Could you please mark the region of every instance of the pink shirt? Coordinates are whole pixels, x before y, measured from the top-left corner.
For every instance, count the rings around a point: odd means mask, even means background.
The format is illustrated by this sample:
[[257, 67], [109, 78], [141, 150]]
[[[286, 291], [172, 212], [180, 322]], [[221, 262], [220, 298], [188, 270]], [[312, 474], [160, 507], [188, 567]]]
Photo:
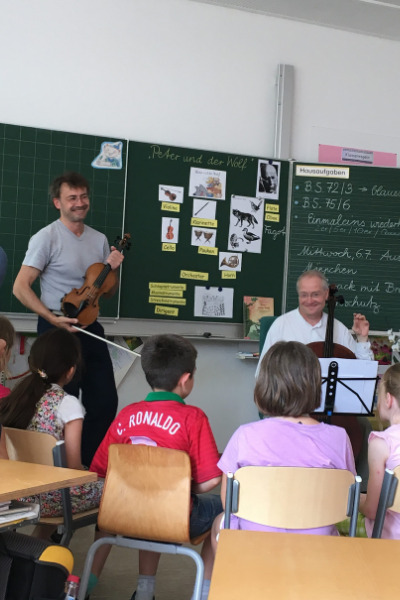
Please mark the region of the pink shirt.
[[3, 385], [1, 383], [0, 386], [0, 399], [5, 397], [9, 395], [11, 390]]
[[[389, 450], [389, 456], [385, 467], [392, 470], [396, 467], [400, 465], [400, 424], [395, 424], [382, 431], [372, 431], [369, 436], [369, 442], [374, 438], [381, 438], [387, 443]], [[387, 539], [400, 539], [400, 514], [389, 509], [386, 514], [381, 537]], [[367, 535], [371, 537], [374, 524], [374, 519], [365, 518], [365, 524]]]
[[[242, 466], [284, 466], [346, 469], [356, 474], [354, 459], [350, 441], [344, 428], [322, 423], [315, 425], [307, 425], [277, 418], [268, 418], [241, 426], [232, 436], [218, 464], [219, 468], [225, 473], [229, 471], [234, 472]], [[288, 530], [264, 526], [232, 516], [231, 528], [240, 529], [274, 531], [290, 531], [294, 533], [307, 533], [325, 535], [337, 535], [337, 531], [334, 525], [326, 527], [307, 530]]]

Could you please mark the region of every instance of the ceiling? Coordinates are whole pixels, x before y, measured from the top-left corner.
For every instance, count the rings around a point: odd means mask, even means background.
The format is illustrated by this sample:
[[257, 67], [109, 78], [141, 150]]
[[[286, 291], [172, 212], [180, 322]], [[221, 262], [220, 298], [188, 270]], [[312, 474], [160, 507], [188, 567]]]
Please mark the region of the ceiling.
[[393, 40], [400, 41], [400, 0], [389, 0], [385, 1], [375, 0], [191, 0], [199, 2], [227, 7], [276, 17], [290, 19], [314, 24]]

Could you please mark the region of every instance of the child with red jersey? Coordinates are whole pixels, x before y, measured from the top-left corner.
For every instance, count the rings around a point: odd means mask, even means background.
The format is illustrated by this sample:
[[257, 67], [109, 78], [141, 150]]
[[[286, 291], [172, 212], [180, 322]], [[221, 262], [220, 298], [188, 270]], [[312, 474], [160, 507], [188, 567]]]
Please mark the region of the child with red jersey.
[[[192, 506], [190, 522], [190, 537], [199, 536], [210, 528], [214, 519], [223, 509], [218, 495], [206, 494], [221, 482], [221, 473], [217, 465], [219, 456], [215, 441], [206, 415], [200, 408], [186, 404], [184, 400], [191, 392], [194, 384], [194, 375], [197, 351], [189, 341], [177, 335], [157, 335], [152, 337], [144, 344], [141, 355], [142, 366], [147, 380], [152, 390], [143, 401], [129, 405], [120, 412], [112, 424], [94, 456], [90, 469], [104, 478], [107, 470], [109, 445], [118, 443], [143, 444], [165, 447], [184, 451], [189, 455], [191, 463], [192, 485]], [[153, 600], [156, 575], [160, 554], [140, 550], [139, 555], [139, 579], [132, 600]], [[210, 536], [204, 541], [201, 553], [205, 568], [202, 598], [207, 599], [212, 565], [212, 555]], [[101, 556], [101, 547], [96, 555], [93, 567], [93, 575], [98, 577], [110, 548]]]

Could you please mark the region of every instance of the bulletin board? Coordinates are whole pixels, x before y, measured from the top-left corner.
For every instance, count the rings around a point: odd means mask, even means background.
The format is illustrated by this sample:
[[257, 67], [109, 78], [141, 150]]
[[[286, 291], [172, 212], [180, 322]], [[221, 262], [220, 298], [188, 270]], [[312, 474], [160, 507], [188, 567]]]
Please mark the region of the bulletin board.
[[130, 318], [239, 323], [243, 321], [243, 296], [258, 296], [274, 298], [275, 314], [281, 314], [284, 264], [289, 163], [247, 156], [169, 146], [153, 143], [129, 142], [125, 230], [131, 234], [132, 247], [123, 264], [120, 316]]
[[[0, 244], [7, 256], [8, 262], [6, 275], [0, 291], [0, 311], [10, 313], [30, 313], [12, 294], [12, 287], [25, 255], [30, 237], [40, 229], [57, 219], [59, 215], [49, 196], [49, 185], [54, 178], [67, 170], [79, 171], [88, 179], [90, 186], [91, 208], [85, 223], [105, 234], [111, 245], [121, 235], [124, 214], [127, 144], [124, 140], [5, 124], [0, 124]], [[118, 317], [118, 293], [102, 305], [102, 316]], [[39, 287], [35, 282], [34, 290], [40, 295]]]

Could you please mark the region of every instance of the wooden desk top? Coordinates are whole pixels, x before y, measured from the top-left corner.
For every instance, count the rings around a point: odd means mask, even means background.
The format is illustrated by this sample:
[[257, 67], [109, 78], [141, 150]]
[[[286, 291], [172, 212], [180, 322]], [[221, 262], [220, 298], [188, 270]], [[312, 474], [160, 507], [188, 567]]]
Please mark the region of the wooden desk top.
[[376, 600], [382, 598], [396, 598], [399, 592], [396, 570], [400, 560], [400, 540], [389, 540], [309, 535], [301, 534], [222, 530], [220, 534], [210, 589], [209, 600], [263, 600], [267, 598], [281, 600]]
[[48, 491], [72, 486], [90, 482], [97, 480], [97, 474], [92, 472], [36, 464], [10, 460], [0, 459], [0, 502], [7, 501], [21, 497]]

